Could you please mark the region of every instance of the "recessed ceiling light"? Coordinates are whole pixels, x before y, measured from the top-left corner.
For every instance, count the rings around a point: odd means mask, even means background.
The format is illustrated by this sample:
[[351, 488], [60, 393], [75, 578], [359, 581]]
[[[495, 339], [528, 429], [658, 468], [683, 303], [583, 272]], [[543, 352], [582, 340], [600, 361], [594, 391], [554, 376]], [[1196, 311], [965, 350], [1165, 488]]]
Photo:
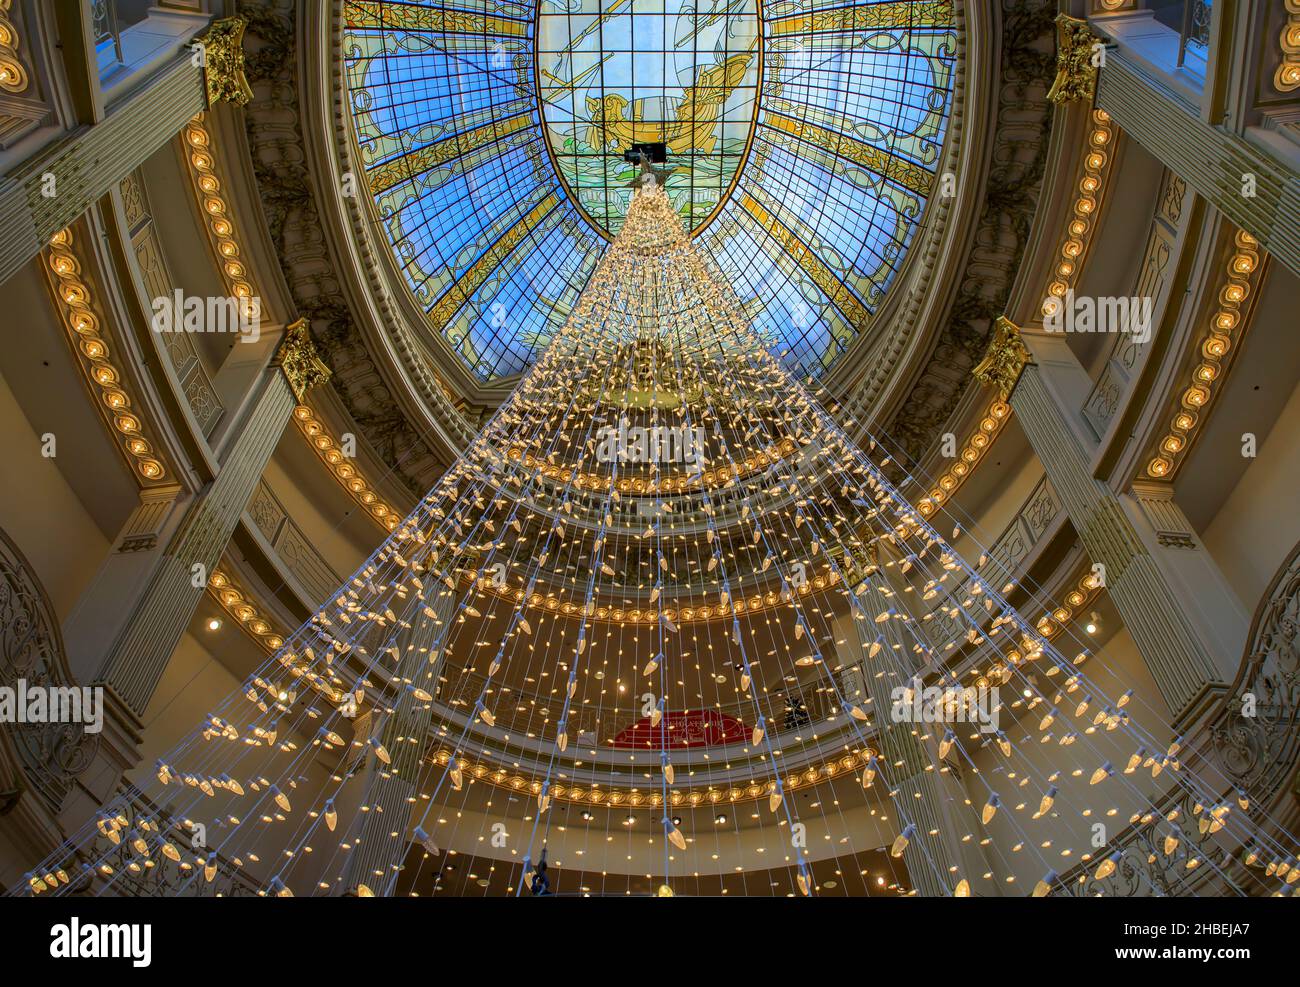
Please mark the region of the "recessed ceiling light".
[[207, 621], [207, 629], [214, 632], [220, 629], [222, 625], [221, 618], [213, 617]]

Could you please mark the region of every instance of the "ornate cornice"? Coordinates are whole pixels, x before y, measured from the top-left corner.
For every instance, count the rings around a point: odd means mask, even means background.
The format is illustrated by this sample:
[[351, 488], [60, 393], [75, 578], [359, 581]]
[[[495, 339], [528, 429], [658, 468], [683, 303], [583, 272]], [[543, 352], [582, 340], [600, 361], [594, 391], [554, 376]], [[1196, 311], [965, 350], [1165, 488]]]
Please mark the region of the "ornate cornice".
[[319, 356], [305, 318], [301, 318], [286, 327], [274, 360], [287, 379], [296, 399], [301, 403], [309, 390], [328, 381], [332, 373]]
[[217, 19], [195, 40], [202, 45], [204, 75], [208, 105], [213, 106], [222, 101], [246, 106], [254, 95], [245, 73], [245, 58], [242, 45], [247, 19], [241, 16]]
[[1096, 225], [1103, 191], [1115, 157], [1115, 130], [1109, 115], [1103, 110], [1093, 109], [1090, 116], [1090, 125], [1087, 131], [1087, 146], [1072, 213], [1060, 242], [1057, 261], [1044, 297], [1043, 315], [1047, 314], [1052, 298], [1064, 298], [1068, 289], [1074, 286]]
[[1086, 21], [1074, 18], [1062, 13], [1057, 16], [1057, 74], [1047, 97], [1053, 104], [1076, 100], [1092, 100], [1095, 94], [1098, 68], [1095, 59], [1095, 53], [1102, 40], [1091, 32]]
[[1019, 328], [1004, 316], [999, 316], [995, 324], [995, 332], [983, 359], [972, 371], [972, 376], [981, 383], [993, 387], [1004, 401], [1010, 396], [1029, 356], [1021, 338]]
[[234, 618], [242, 629], [269, 654], [273, 654], [284, 645], [285, 633], [277, 629], [255, 600], [229, 575], [226, 568], [218, 567], [213, 569], [207, 585], [208, 592], [230, 616]]
[[928, 518], [943, 506], [974, 471], [1011, 416], [1011, 408], [1002, 397], [997, 397], [989, 404], [952, 464], [943, 472], [925, 497], [917, 502], [917, 509], [923, 517]]

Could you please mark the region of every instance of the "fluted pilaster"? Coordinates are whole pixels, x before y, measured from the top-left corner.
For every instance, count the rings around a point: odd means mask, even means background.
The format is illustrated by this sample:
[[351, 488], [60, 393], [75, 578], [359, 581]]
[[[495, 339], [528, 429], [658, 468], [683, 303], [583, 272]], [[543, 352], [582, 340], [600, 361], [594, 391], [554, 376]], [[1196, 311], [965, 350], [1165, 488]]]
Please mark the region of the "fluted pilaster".
[[[66, 227], [182, 129], [187, 121], [207, 107], [204, 74], [187, 50], [151, 80], [121, 99], [101, 122], [80, 128], [24, 165], [8, 180], [0, 181], [0, 282], [5, 281], [37, 254], [54, 233]], [[53, 175], [52, 190], [44, 176]]]
[[1199, 603], [1176, 590], [1147, 549], [1111, 487], [1094, 477], [1088, 460], [1065, 422], [1036, 365], [1025, 365], [1009, 401], [1092, 560], [1104, 564], [1106, 590], [1121, 615], [1177, 722], [1195, 714], [1207, 692], [1226, 688], [1215, 655], [1187, 613]]
[[[1254, 236], [1272, 257], [1294, 272], [1300, 274], [1300, 186], [1291, 170], [1270, 154], [1227, 129], [1204, 122], [1194, 107], [1121, 53], [1111, 51], [1097, 87], [1097, 106], [1107, 112], [1121, 129], [1236, 224]], [[1250, 195], [1243, 192], [1248, 181], [1254, 182]]]
[[191, 619], [206, 586], [206, 580], [216, 566], [291, 415], [295, 399], [288, 380], [277, 367], [268, 371], [262, 390], [212, 484], [194, 500], [136, 606], [131, 619], [106, 653], [96, 679], [109, 687], [136, 715], [142, 714], [180, 638]]

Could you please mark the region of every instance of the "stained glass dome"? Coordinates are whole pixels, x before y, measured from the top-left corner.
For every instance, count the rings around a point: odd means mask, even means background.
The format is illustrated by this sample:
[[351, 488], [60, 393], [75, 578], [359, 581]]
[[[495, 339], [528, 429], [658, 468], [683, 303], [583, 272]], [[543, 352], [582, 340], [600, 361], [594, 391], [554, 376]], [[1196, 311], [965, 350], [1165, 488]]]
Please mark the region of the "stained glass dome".
[[820, 376], [865, 331], [895, 278], [931, 191], [946, 128], [957, 48], [957, 26], [950, 0], [916, 0], [839, 4], [822, 0], [517, 0], [413, 3], [351, 0], [345, 4], [344, 66], [355, 136], [379, 223], [431, 332], [444, 338], [479, 380], [493, 381], [525, 370], [563, 322], [626, 211], [634, 169], [623, 157], [633, 143], [664, 143], [668, 160], [657, 168], [671, 203], [705, 255], [735, 287], [756, 327], [798, 372]]

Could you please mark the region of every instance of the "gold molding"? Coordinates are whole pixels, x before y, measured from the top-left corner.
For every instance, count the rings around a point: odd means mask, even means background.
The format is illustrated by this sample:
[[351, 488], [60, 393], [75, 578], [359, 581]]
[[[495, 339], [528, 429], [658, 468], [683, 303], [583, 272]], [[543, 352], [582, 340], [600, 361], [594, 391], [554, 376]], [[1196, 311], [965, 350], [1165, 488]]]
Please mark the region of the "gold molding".
[[102, 403], [100, 409], [142, 485], [153, 485], [165, 480], [166, 470], [152, 443], [145, 437], [141, 420], [132, 409], [132, 400], [123, 387], [121, 375], [109, 358], [109, 346], [100, 332], [100, 319], [92, 310], [92, 293], [81, 272], [81, 264], [74, 251], [71, 229], [65, 229], [52, 236], [45, 256], [70, 342], [93, 394], [98, 394]]
[[310, 389], [330, 380], [331, 372], [318, 355], [306, 318], [300, 318], [285, 327], [274, 360], [288, 381], [296, 400], [301, 403]]
[[284, 635], [276, 630], [249, 594], [236, 584], [226, 571], [218, 566], [213, 569], [207, 585], [208, 592], [230, 616], [236, 620], [241, 628], [268, 653], [273, 653], [280, 649], [286, 641]]
[[995, 322], [994, 333], [983, 359], [972, 371], [972, 375], [981, 383], [995, 388], [1003, 401], [1008, 399], [1017, 382], [1029, 355], [1020, 337], [1020, 329], [1005, 316], [999, 316]]
[[1275, 72], [1273, 81], [1274, 87], [1279, 93], [1291, 93], [1300, 88], [1300, 0], [1285, 0], [1286, 22], [1279, 35], [1279, 46], [1281, 54], [1281, 61]]
[[402, 520], [402, 516], [380, 498], [355, 465], [355, 461], [341, 452], [340, 443], [329, 431], [310, 406], [301, 403], [294, 409], [293, 418], [306, 439], [338, 482], [365, 510], [368, 516], [387, 531], [393, 531]]
[[1059, 248], [1059, 259], [1054, 269], [1041, 312], [1046, 316], [1055, 298], [1064, 298], [1068, 290], [1077, 280], [1080, 264], [1086, 253], [1095, 225], [1104, 186], [1114, 154], [1110, 149], [1114, 139], [1114, 125], [1109, 115], [1104, 110], [1094, 109], [1091, 113], [1091, 125], [1088, 136], [1088, 150], [1085, 156], [1072, 215]]
[[1201, 357], [1179, 399], [1179, 403], [1156, 453], [1146, 466], [1146, 476], [1160, 480], [1171, 480], [1215, 396], [1215, 384], [1224, 373], [1235, 343], [1245, 330], [1246, 305], [1263, 264], [1258, 241], [1248, 232], [1238, 229], [1234, 236], [1234, 246], [1225, 268], [1225, 277], [1218, 294], [1218, 304], [1210, 322], [1210, 327], [1199, 346]]
[[213, 21], [207, 30], [195, 39], [203, 46], [203, 67], [208, 106], [213, 106], [220, 102], [229, 102], [242, 106], [252, 101], [253, 93], [244, 71], [245, 63], [242, 41], [248, 21], [244, 16], [232, 16]]
[[[1050, 613], [1039, 618], [1035, 623], [1036, 629], [1043, 639], [1048, 641], [1064, 632], [1081, 611], [1097, 597], [1103, 587], [1101, 579], [1090, 570], [1078, 580], [1073, 589], [1066, 593], [1064, 603], [1055, 606]], [[1003, 675], [1004, 665], [999, 661], [983, 673], [978, 673], [977, 685], [981, 686], [1007, 681]], [[1006, 660], [1017, 666], [1028, 657], [1019, 649], [1011, 649], [1006, 654]], [[1074, 659], [1075, 665], [1081, 665], [1087, 658], [1086, 650]], [[1051, 665], [1044, 671], [1049, 677], [1059, 673], [1057, 666]]]
[[11, 18], [12, 0], [0, 0], [0, 90], [14, 94], [23, 92], [28, 88], [29, 82], [27, 71], [19, 54], [20, 39]]
[[1000, 395], [990, 403], [952, 465], [941, 475], [927, 495], [917, 503], [917, 509], [922, 516], [928, 518], [943, 506], [944, 502], [954, 494], [975, 469], [1011, 417], [1011, 407]]
[[234, 225], [229, 216], [229, 207], [221, 194], [221, 184], [215, 172], [215, 158], [212, 148], [212, 138], [205, 126], [203, 116], [199, 115], [191, 119], [184, 129], [185, 156], [199, 201], [200, 211], [204, 216], [210, 242], [220, 261], [219, 268], [231, 295], [240, 298], [252, 298], [256, 292], [241, 258]]
[[[216, 601], [239, 625], [242, 630], [267, 653], [275, 655], [285, 644], [285, 635], [276, 629], [249, 592], [238, 584], [229, 573], [219, 565], [213, 569], [207, 585], [207, 591]], [[334, 703], [339, 703], [345, 694], [340, 684], [327, 681], [318, 673], [310, 669], [310, 662], [304, 662], [291, 651], [277, 656], [277, 663], [295, 679], [304, 680], [316, 691]]]
[[1057, 31], [1057, 74], [1047, 95], [1048, 100], [1055, 103], [1084, 99], [1091, 101], [1095, 94], [1098, 70], [1093, 61], [1094, 47], [1102, 41], [1090, 30], [1087, 22], [1061, 13], [1056, 17]]

